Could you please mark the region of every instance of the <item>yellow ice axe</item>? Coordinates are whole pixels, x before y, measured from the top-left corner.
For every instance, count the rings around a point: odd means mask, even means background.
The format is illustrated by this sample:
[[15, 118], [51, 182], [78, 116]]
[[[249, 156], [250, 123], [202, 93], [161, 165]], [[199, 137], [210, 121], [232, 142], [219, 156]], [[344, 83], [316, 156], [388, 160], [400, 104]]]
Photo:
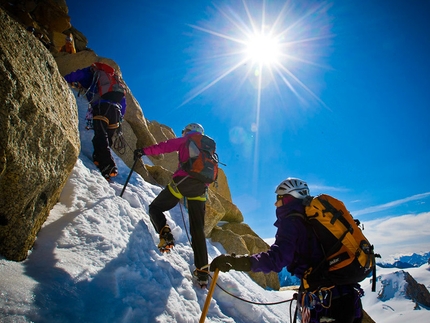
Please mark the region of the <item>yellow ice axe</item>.
[[219, 269], [217, 268], [214, 273], [212, 280], [211, 285], [208, 292], [204, 306], [202, 312], [199, 323], [204, 323], [208, 310], [212, 296], [213, 293], [215, 288], [219, 272]]

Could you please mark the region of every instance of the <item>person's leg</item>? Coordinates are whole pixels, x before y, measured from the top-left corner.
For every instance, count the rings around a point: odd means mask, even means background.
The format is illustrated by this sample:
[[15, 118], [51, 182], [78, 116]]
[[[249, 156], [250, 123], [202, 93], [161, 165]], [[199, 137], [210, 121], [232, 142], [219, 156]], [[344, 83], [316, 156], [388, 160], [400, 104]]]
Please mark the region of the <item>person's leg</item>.
[[120, 114], [120, 112], [119, 107], [114, 104], [108, 104], [110, 105], [106, 108], [106, 112], [105, 115], [108, 119], [109, 121], [108, 132], [107, 130], [108, 144], [110, 148], [112, 145], [112, 138], [116, 131], [119, 126]]
[[[117, 129], [108, 129], [107, 134], [108, 139], [109, 151], [111, 146], [112, 147], [113, 142], [112, 139], [114, 135], [115, 134]], [[111, 152], [110, 153], [111, 155]]]
[[208, 259], [206, 241], [204, 230], [205, 206], [205, 202], [196, 200], [188, 200], [188, 211], [189, 215], [190, 231], [192, 242], [192, 246], [194, 253], [194, 260], [196, 268], [200, 269], [208, 264]]
[[110, 177], [113, 169], [116, 165], [110, 151], [109, 144], [109, 131], [108, 127], [109, 119], [106, 115], [109, 110], [109, 103], [103, 103], [98, 106], [93, 107], [93, 120], [94, 136], [92, 140], [94, 149], [93, 157], [95, 163], [101, 171], [102, 175], [106, 177]]
[[[94, 135], [92, 140], [94, 151], [93, 157], [96, 164], [101, 169], [105, 167], [109, 163], [110, 157], [110, 152], [108, 149], [107, 125], [105, 121], [94, 119], [93, 122], [94, 131]], [[108, 160], [108, 162], [105, 161]]]
[[166, 218], [163, 212], [167, 211], [173, 208], [179, 201], [169, 190], [167, 186], [165, 189], [161, 191], [159, 195], [155, 198], [149, 206], [149, 213], [151, 221], [157, 233], [159, 233], [166, 225]]
[[335, 323], [348, 323], [361, 322], [359, 321], [355, 321], [356, 309], [356, 304], [355, 302], [356, 298], [354, 294], [347, 294], [336, 299], [332, 300], [331, 306], [329, 310], [329, 317], [335, 319]]

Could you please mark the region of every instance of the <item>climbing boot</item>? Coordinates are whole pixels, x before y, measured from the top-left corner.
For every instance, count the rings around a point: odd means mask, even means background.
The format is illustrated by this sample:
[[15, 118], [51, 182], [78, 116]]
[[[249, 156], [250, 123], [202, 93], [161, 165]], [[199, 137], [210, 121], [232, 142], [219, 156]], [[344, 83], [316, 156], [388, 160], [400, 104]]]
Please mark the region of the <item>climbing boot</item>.
[[194, 276], [198, 285], [203, 289], [207, 288], [208, 284], [208, 281], [209, 273], [207, 269], [195, 269], [193, 273]]
[[165, 253], [165, 252], [169, 253], [174, 246], [174, 242], [175, 240], [168, 225], [166, 225], [160, 232], [159, 236], [160, 240], [158, 247], [161, 253]]

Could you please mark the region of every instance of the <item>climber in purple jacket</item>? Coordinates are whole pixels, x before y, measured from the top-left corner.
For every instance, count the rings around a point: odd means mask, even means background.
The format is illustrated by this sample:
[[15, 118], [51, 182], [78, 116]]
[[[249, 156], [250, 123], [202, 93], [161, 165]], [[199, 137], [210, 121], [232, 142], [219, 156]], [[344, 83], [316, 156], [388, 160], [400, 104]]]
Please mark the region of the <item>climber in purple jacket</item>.
[[112, 177], [117, 176], [118, 172], [115, 162], [111, 154], [112, 138], [119, 127], [121, 118], [124, 116], [126, 108], [126, 101], [125, 92], [122, 88], [113, 91], [110, 83], [117, 83], [117, 78], [113, 77], [105, 79], [105, 83], [101, 86], [100, 81], [106, 70], [113, 75], [116, 75], [114, 69], [107, 64], [96, 62], [90, 66], [73, 72], [68, 74], [64, 77], [67, 82], [83, 90], [90, 105], [89, 113], [87, 113], [86, 119], [90, 122], [94, 132], [94, 136], [92, 140], [94, 149], [93, 156], [93, 162], [100, 170], [103, 176], [108, 180]]
[[[218, 269], [223, 272], [227, 272], [232, 269], [239, 271], [248, 271], [268, 273], [272, 271], [279, 272], [285, 267], [293, 275], [302, 279], [306, 270], [311, 267], [315, 268], [324, 257], [321, 247], [315, 235], [304, 219], [305, 211], [303, 199], [309, 195], [309, 189], [307, 183], [297, 178], [288, 178], [279, 184], [275, 191], [277, 195], [276, 206], [276, 219], [275, 225], [277, 229], [275, 242], [268, 251], [250, 255], [220, 255], [213, 260], [210, 266], [211, 271]], [[318, 305], [309, 310], [308, 322], [302, 316], [302, 322], [318, 323], [323, 316], [336, 320], [329, 322], [344, 323], [360, 323], [362, 319], [360, 296], [356, 285], [350, 285], [336, 286], [330, 290], [331, 300], [331, 305], [328, 309]]]
[[204, 230], [205, 207], [206, 199], [207, 184], [191, 176], [181, 168], [181, 164], [189, 159], [189, 152], [186, 146], [187, 136], [191, 135], [196, 132], [205, 133], [203, 128], [200, 124], [192, 123], [185, 127], [182, 133], [182, 137], [172, 139], [147, 147], [135, 150], [134, 154], [135, 158], [140, 158], [144, 155], [156, 155], [178, 151], [178, 155], [179, 163], [178, 168], [173, 175], [173, 179], [168, 185], [152, 202], [149, 206], [149, 213], [151, 221], [156, 231], [159, 235], [160, 241], [158, 245], [159, 250], [163, 253], [168, 252], [173, 248], [175, 240], [167, 223], [166, 218], [163, 212], [167, 211], [173, 208], [182, 198], [186, 198], [189, 217], [191, 239], [196, 269], [194, 273], [198, 282], [203, 289], [208, 284], [208, 259], [206, 241]]

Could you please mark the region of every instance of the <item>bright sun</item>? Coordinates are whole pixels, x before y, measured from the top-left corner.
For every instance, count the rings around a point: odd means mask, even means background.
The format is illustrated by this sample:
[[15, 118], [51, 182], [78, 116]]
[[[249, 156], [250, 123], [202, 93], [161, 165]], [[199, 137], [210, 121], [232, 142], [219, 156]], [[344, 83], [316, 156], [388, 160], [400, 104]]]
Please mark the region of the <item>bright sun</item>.
[[[239, 85], [248, 80], [257, 90], [257, 114], [256, 118], [258, 123], [262, 91], [269, 84], [273, 84], [273, 88], [280, 94], [291, 92], [301, 102], [312, 99], [325, 106], [324, 102], [307, 86], [302, 78], [308, 79], [309, 75], [304, 73], [306, 65], [313, 68], [320, 66], [317, 60], [321, 52], [321, 46], [325, 46], [331, 37], [328, 13], [329, 3], [316, 1], [315, 5], [310, 6], [304, 3], [295, 5], [290, 0], [278, 1], [265, 0], [261, 1], [242, 0], [237, 2], [243, 4], [215, 6], [216, 11], [213, 19], [202, 23], [206, 26], [189, 25], [195, 29], [205, 33], [210, 36], [203, 39], [205, 43], [197, 48], [205, 49], [201, 57], [210, 61], [207, 71], [203, 71], [200, 75], [212, 75], [193, 90], [189, 97], [181, 103], [181, 107], [229, 75], [239, 72], [245, 72]], [[282, 91], [280, 86], [286, 86], [290, 91]]]
[[272, 65], [278, 62], [280, 55], [280, 45], [277, 39], [268, 35], [260, 34], [256, 34], [251, 37], [246, 43], [245, 53], [248, 59], [252, 60], [253, 63], [268, 65]]

